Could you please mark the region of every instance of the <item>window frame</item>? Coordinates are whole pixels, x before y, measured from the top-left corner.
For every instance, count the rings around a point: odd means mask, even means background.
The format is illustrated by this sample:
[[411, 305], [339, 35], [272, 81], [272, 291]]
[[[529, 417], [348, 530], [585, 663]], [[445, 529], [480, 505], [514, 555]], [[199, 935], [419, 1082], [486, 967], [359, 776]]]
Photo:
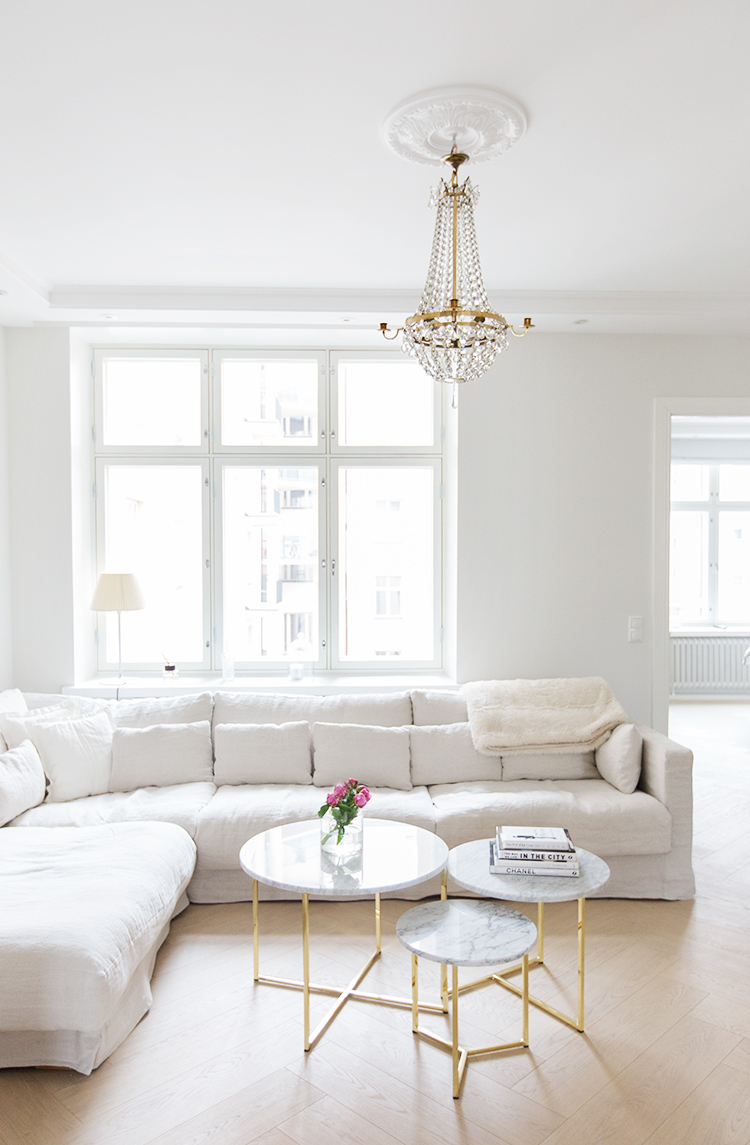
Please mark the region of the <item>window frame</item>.
[[[109, 456], [128, 456], [132, 455], [157, 457], [197, 455], [206, 456], [210, 453], [209, 396], [209, 351], [201, 348], [196, 349], [182, 348], [176, 349], [144, 347], [139, 349], [132, 347], [94, 348], [92, 369], [94, 376], [94, 439], [97, 454]], [[179, 446], [106, 445], [104, 439], [103, 362], [108, 358], [173, 359], [180, 358], [201, 360], [201, 390], [200, 395], [201, 437], [199, 445]]]
[[[98, 456], [95, 461], [96, 543], [97, 572], [105, 570], [106, 536], [105, 507], [106, 471], [109, 466], [152, 467], [156, 466], [181, 467], [199, 466], [201, 470], [202, 603], [203, 607], [202, 642], [203, 657], [201, 661], [176, 662], [180, 671], [199, 673], [212, 669], [213, 644], [211, 640], [212, 618], [211, 586], [213, 562], [210, 555], [210, 519], [211, 479], [209, 458], [196, 455], [192, 457], [156, 457], [144, 454], [136, 457], [117, 455]], [[96, 634], [97, 670], [108, 673], [118, 662], [107, 659], [106, 622], [101, 622], [101, 614], [97, 613]], [[150, 672], [154, 670], [154, 662], [123, 661], [129, 672]], [[102, 630], [106, 635], [101, 639]]]
[[[741, 633], [750, 630], [750, 615], [745, 623], [725, 620], [718, 614], [719, 596], [719, 537], [720, 517], [723, 512], [750, 512], [750, 501], [723, 501], [719, 500], [720, 480], [720, 467], [725, 466], [750, 465], [750, 461], [741, 459], [731, 460], [688, 459], [674, 458], [670, 465], [701, 465], [708, 468], [708, 496], [705, 500], [693, 501], [670, 500], [670, 514], [678, 512], [698, 512], [705, 515], [708, 523], [707, 530], [708, 543], [707, 564], [707, 619], [687, 621], [675, 628], [670, 622], [669, 630], [671, 635], [678, 635], [682, 632], [713, 628]], [[671, 474], [670, 470], [670, 494], [671, 490]], [[670, 571], [670, 593], [671, 589], [671, 575]]]
[[[295, 468], [318, 468], [319, 477], [319, 641], [312, 667], [316, 674], [392, 676], [410, 672], [433, 672], [443, 667], [443, 644], [445, 527], [443, 494], [444, 468], [444, 396], [442, 387], [434, 382], [433, 403], [434, 440], [431, 446], [338, 446], [338, 371], [340, 361], [404, 361], [402, 352], [391, 349], [380, 350], [217, 348], [213, 347], [92, 346], [92, 372], [94, 387], [93, 465], [95, 477], [94, 546], [97, 573], [105, 569], [105, 476], [107, 465], [200, 465], [202, 474], [203, 614], [203, 661], [177, 664], [185, 676], [221, 672], [224, 641], [223, 596], [223, 471], [234, 466]], [[428, 661], [352, 661], [338, 657], [338, 602], [335, 566], [338, 561], [338, 472], [341, 466], [426, 467], [433, 469], [433, 609], [434, 657]], [[103, 361], [107, 358], [199, 358], [201, 362], [201, 446], [105, 446], [103, 440]], [[318, 361], [318, 434], [313, 445], [267, 446], [224, 446], [221, 442], [221, 362], [246, 358], [257, 360], [292, 359]], [[235, 669], [243, 678], [268, 675], [283, 677], [289, 666], [289, 660], [236, 661]], [[106, 659], [106, 641], [99, 638], [104, 627], [96, 617], [96, 669], [103, 674], [111, 673], [114, 661]], [[159, 663], [127, 661], [125, 667], [129, 673], [152, 675], [160, 669]]]
[[[326, 403], [326, 351], [278, 350], [269, 351], [250, 349], [234, 350], [222, 348], [210, 350], [212, 392], [211, 399], [211, 441], [213, 454], [269, 457], [284, 454], [322, 455], [326, 452], [327, 425], [328, 421]], [[226, 360], [232, 361], [243, 360], [265, 361], [288, 360], [316, 361], [318, 368], [317, 382], [318, 424], [316, 439], [312, 444], [295, 444], [280, 448], [278, 444], [264, 446], [226, 445], [221, 442], [221, 410], [222, 392], [221, 377], [222, 363]]]

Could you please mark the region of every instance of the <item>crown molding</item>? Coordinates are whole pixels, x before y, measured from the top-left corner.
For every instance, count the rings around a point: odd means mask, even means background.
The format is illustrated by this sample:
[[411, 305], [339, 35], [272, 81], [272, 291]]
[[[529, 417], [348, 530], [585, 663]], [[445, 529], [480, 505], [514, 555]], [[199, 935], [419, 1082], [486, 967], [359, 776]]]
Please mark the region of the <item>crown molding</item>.
[[[253, 288], [182, 286], [134, 286], [60, 285], [49, 289], [48, 299], [50, 310], [182, 311], [252, 313], [312, 313], [317, 314], [412, 313], [422, 291], [418, 287], [408, 290], [359, 289]], [[721, 318], [750, 318], [750, 292], [548, 291], [490, 289], [488, 293], [504, 314], [646, 316]]]

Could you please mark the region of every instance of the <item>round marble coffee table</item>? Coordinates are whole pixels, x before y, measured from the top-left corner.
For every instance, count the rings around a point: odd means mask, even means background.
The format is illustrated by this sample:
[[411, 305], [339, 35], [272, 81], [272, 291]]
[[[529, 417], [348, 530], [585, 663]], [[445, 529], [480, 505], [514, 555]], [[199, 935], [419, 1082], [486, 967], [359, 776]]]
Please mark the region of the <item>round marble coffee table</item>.
[[[522, 914], [493, 901], [453, 899], [422, 904], [407, 911], [397, 922], [397, 937], [412, 953], [412, 1027], [414, 1034], [452, 1053], [453, 1069], [453, 1097], [458, 1099], [467, 1061], [473, 1056], [526, 1047], [529, 1043], [528, 1022], [528, 952], [536, 940], [536, 927]], [[458, 1031], [458, 966], [501, 965], [521, 958], [523, 985], [521, 993], [523, 1004], [523, 1040], [467, 1049], [460, 1046]], [[419, 1027], [418, 962], [419, 956], [452, 968], [452, 1016], [450, 1041]]]
[[[427, 880], [444, 870], [448, 856], [448, 846], [434, 833], [409, 824], [366, 817], [363, 821], [362, 851], [340, 863], [321, 850], [319, 819], [294, 823], [270, 829], [251, 838], [240, 850], [240, 866], [253, 879], [254, 982], [301, 989], [304, 997], [304, 1049], [309, 1052], [350, 998], [394, 1006], [412, 1006], [411, 999], [365, 993], [356, 989], [381, 954], [380, 893], [411, 887]], [[374, 895], [376, 948], [369, 960], [349, 985], [341, 989], [311, 984], [309, 977], [309, 895], [330, 899], [351, 899]], [[302, 895], [303, 981], [259, 975], [259, 882]], [[310, 1034], [309, 993], [329, 994], [337, 998], [334, 1007]], [[444, 1012], [444, 1005], [422, 1004], [421, 1009]]]
[[[529, 1002], [580, 1032], [584, 1030], [585, 926], [585, 897], [605, 886], [610, 876], [610, 869], [604, 860], [582, 848], [576, 848], [580, 869], [579, 878], [545, 876], [492, 874], [489, 869], [489, 851], [492, 840], [477, 840], [457, 846], [449, 851], [448, 874], [458, 886], [483, 896], [506, 901], [537, 903], [538, 917], [537, 955], [529, 963], [530, 967], [542, 965], [544, 958], [544, 904], [578, 900], [578, 994], [577, 1014], [574, 1019], [532, 995]], [[485, 981], [494, 981], [520, 995], [521, 990], [514, 984], [507, 981], [506, 976], [522, 969], [518, 965], [491, 976]], [[482, 980], [467, 985], [476, 987]]]

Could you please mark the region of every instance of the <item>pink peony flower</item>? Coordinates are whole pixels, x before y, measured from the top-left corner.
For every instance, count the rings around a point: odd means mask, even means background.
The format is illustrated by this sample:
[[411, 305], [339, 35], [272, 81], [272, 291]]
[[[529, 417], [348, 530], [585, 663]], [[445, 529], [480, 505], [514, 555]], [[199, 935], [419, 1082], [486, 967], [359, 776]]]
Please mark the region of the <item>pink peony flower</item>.
[[338, 799], [335, 792], [327, 794], [326, 801], [329, 806], [334, 806], [338, 804]]
[[364, 797], [365, 803], [370, 800], [371, 796], [370, 792], [367, 786], [363, 785], [361, 789], [361, 793]]
[[358, 782], [357, 780], [353, 778], [349, 778], [346, 782], [347, 782], [347, 786], [353, 787], [357, 787], [358, 786]]
[[337, 800], [344, 798], [347, 793], [346, 785], [342, 784], [339, 784], [335, 786], [333, 793]]
[[359, 792], [354, 795], [354, 800], [358, 807], [363, 808], [368, 801], [369, 796], [364, 790]]

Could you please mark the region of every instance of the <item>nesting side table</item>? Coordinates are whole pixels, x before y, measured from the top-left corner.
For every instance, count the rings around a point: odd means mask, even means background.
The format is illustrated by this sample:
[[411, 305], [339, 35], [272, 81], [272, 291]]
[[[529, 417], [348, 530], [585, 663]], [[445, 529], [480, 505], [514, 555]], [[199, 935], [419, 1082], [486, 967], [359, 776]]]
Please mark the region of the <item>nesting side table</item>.
[[[407, 911], [397, 922], [397, 937], [412, 953], [412, 1029], [415, 1034], [452, 1054], [453, 1070], [453, 1098], [458, 1098], [467, 1063], [471, 1057], [524, 1047], [529, 1045], [528, 1014], [528, 952], [536, 940], [536, 927], [522, 914], [492, 901], [452, 899], [422, 904]], [[523, 1023], [522, 1040], [471, 1048], [460, 1047], [458, 1028], [458, 966], [502, 965], [521, 958]], [[420, 956], [445, 966], [452, 965], [452, 987], [451, 1042], [419, 1026], [418, 960]]]
[[[410, 999], [365, 992], [357, 988], [381, 954], [380, 893], [414, 886], [444, 871], [448, 855], [447, 845], [434, 833], [409, 824], [366, 817], [363, 822], [362, 852], [338, 864], [320, 848], [320, 820], [304, 821], [272, 828], [253, 837], [240, 849], [240, 866], [253, 879], [253, 926], [254, 982], [303, 991], [304, 1051], [310, 1051], [349, 999], [355, 999], [383, 1005], [409, 1007], [412, 1003]], [[309, 972], [309, 895], [344, 900], [375, 896], [375, 950], [367, 962], [346, 987], [330, 987], [311, 983]], [[303, 977], [301, 981], [259, 974], [259, 882], [300, 894], [302, 899], [302, 937]], [[310, 1031], [310, 993], [334, 996], [336, 1001], [314, 1031]], [[423, 1004], [422, 1009], [444, 1012], [444, 1004]]]
[[[486, 897], [513, 902], [537, 903], [538, 917], [537, 955], [528, 962], [531, 968], [544, 963], [544, 904], [555, 902], [578, 901], [578, 992], [576, 1017], [569, 1016], [530, 994], [528, 1002], [582, 1033], [584, 1026], [585, 930], [585, 897], [603, 887], [610, 877], [610, 868], [600, 857], [580, 848], [576, 848], [580, 866], [580, 876], [576, 878], [494, 874], [489, 871], [489, 840], [479, 840], [462, 844], [450, 850], [448, 864], [448, 874], [459, 887]], [[492, 981], [519, 995], [523, 992], [517, 985], [507, 980], [507, 976], [523, 970], [519, 963], [500, 972], [464, 985], [460, 990], [467, 990]]]

